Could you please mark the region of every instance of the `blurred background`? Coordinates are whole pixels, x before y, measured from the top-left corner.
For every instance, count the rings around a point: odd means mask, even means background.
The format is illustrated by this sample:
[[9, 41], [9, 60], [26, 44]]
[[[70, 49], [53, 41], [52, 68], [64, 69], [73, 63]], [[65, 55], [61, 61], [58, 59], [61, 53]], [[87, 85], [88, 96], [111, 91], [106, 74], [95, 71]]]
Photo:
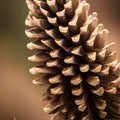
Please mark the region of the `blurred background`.
[[[17, 120], [49, 120], [50, 117], [45, 113], [44, 113], [42, 109], [44, 105], [41, 99], [41, 95], [44, 91], [43, 87], [40, 88], [40, 87], [32, 84], [32, 81], [33, 77], [28, 71], [28, 70], [32, 65], [32, 63], [28, 62], [27, 57], [33, 54], [32, 53], [31, 51], [27, 50], [26, 45], [30, 40], [25, 36], [24, 31], [26, 27], [25, 28], [24, 22], [27, 15], [28, 10], [26, 5], [25, 0], [0, 0], [0, 120], [14, 120], [15, 117], [16, 119]], [[110, 32], [108, 39], [110, 41], [116, 42], [116, 49], [118, 53], [118, 58], [120, 61], [120, 51], [119, 53], [120, 47], [119, 49], [120, 41], [120, 12], [119, 14], [120, 8], [120, 0], [86, 0], [91, 4], [91, 8], [90, 13], [95, 11], [99, 13], [98, 14], [99, 22], [104, 24], [105, 26]]]

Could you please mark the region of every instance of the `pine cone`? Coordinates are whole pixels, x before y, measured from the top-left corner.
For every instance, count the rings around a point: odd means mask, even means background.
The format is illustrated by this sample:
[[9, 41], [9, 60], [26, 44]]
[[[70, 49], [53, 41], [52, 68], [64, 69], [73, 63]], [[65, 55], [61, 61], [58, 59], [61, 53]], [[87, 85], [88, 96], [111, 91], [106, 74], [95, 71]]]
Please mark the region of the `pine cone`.
[[39, 78], [33, 81], [33, 83], [41, 85], [42, 84], [48, 84], [49, 86], [43, 96], [43, 99], [50, 102], [45, 106], [44, 111], [50, 114], [54, 114], [51, 120], [109, 120], [107, 119], [116, 120], [120, 120], [120, 89], [119, 68], [119, 64], [116, 57], [116, 52], [114, 48], [115, 43], [111, 43], [107, 45], [105, 43], [108, 30], [104, 29], [103, 24], [98, 24], [98, 20], [97, 15], [95, 12], [90, 15], [88, 15], [90, 5], [84, 0], [26, 0], [29, 10], [29, 12], [25, 24], [31, 28], [24, 31], [28, 37], [37, 39], [27, 45], [28, 49], [37, 51], [38, 53], [28, 58], [31, 62], [38, 62], [38, 66], [31, 68], [30, 72], [35, 75], [38, 74]]

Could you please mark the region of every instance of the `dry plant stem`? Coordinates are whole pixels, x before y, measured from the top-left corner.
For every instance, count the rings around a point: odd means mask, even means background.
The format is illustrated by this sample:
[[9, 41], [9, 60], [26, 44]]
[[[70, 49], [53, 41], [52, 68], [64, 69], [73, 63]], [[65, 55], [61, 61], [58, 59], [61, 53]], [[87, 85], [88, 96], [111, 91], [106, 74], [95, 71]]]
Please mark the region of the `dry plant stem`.
[[26, 0], [29, 10], [27, 18], [25, 24], [30, 27], [30, 28], [25, 31], [26, 35], [30, 38], [36, 38], [36, 41], [31, 42], [27, 44], [28, 49], [32, 50], [36, 50], [36, 54], [28, 58], [30, 61], [38, 63], [38, 65], [30, 69], [30, 72], [34, 75], [38, 74], [40, 78], [33, 80], [33, 83], [41, 85], [44, 84], [48, 84], [49, 86], [46, 91], [43, 95], [43, 100], [49, 101], [47, 102], [49, 103], [45, 106], [44, 111], [50, 114], [54, 114], [51, 120], [108, 120], [106, 119], [120, 120], [120, 89], [119, 68], [119, 64], [116, 58], [116, 52], [114, 48], [115, 43], [110, 43], [107, 45], [105, 44], [106, 40], [106, 36], [108, 35], [108, 30], [104, 29], [104, 25], [98, 23], [97, 13], [88, 14], [90, 6], [85, 0]]

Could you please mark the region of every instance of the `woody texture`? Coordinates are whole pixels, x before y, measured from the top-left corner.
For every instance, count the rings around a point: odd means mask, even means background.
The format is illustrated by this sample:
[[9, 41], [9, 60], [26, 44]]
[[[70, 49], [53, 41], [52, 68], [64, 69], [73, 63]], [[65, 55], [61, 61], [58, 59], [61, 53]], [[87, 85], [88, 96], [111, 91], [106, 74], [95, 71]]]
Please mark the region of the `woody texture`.
[[49, 114], [53, 114], [50, 120], [120, 120], [120, 84], [119, 71], [120, 67], [116, 57], [115, 43], [106, 43], [106, 38], [108, 34], [108, 30], [104, 28], [103, 24], [98, 23], [97, 13], [93, 12], [90, 16], [88, 14], [90, 6], [85, 0], [26, 0], [27, 5], [29, 9], [28, 15], [25, 23], [29, 28], [25, 30], [26, 35], [30, 38], [34, 38], [33, 41], [27, 44], [27, 49], [34, 50], [36, 54], [28, 58], [31, 62], [36, 62], [36, 66], [30, 69], [30, 73], [39, 77], [32, 82], [35, 84], [44, 85], [42, 84], [48, 85], [47, 89], [43, 95], [43, 100], [46, 100], [48, 104], [44, 107], [44, 111]]

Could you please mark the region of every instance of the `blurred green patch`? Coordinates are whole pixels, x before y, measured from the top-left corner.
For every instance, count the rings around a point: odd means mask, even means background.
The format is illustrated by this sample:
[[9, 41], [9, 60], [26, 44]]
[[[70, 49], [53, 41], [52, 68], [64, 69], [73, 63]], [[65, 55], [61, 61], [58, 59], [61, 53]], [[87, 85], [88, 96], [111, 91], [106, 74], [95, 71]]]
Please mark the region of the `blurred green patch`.
[[[25, 1], [26, 0], [13, 0], [11, 1], [5, 0], [0, 2], [0, 44], [1, 42], [0, 47], [1, 54], [4, 54], [5, 57], [6, 55], [8, 59], [9, 57], [10, 63], [13, 63], [19, 66], [29, 67], [29, 63], [30, 64], [27, 59], [30, 53], [31, 54], [29, 50], [26, 47], [26, 45], [29, 41], [30, 40], [26, 37], [24, 32], [26, 27], [25, 26], [24, 22], [27, 15], [27, 7]], [[26, 70], [28, 70], [27, 67]]]

